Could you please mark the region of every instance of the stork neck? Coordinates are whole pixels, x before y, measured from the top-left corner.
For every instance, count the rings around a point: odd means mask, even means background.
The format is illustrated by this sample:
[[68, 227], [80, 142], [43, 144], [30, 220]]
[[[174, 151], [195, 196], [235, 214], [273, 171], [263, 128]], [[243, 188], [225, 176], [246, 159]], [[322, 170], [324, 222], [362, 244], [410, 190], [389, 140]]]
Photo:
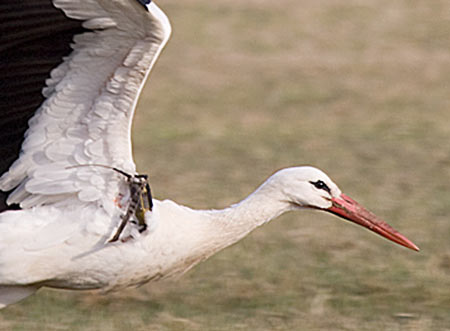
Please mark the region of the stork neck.
[[[161, 234], [155, 238], [149, 235], [148, 245], [157, 245], [159, 250], [167, 245], [169, 252], [174, 252], [174, 246], [180, 247], [180, 253], [173, 261], [173, 265], [167, 265], [170, 269], [169, 274], [184, 271], [218, 251], [240, 240], [257, 227], [267, 222], [292, 208], [279, 186], [269, 180], [244, 200], [223, 210], [194, 210], [168, 201], [156, 204], [156, 211], [159, 211], [166, 221], [160, 223], [158, 228]], [[176, 228], [176, 235], [173, 234]]]
[[257, 227], [292, 209], [292, 207], [285, 199], [280, 189], [268, 182], [266, 182], [244, 200], [223, 210], [213, 212], [214, 221], [220, 223], [220, 227], [224, 235], [228, 234], [237, 240], [241, 238]]

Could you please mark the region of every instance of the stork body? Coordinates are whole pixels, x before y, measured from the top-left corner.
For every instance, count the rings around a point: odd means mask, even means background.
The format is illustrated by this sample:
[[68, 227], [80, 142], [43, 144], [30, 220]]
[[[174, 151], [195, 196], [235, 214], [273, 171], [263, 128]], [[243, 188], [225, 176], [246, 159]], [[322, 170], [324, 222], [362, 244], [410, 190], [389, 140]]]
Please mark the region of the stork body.
[[[138, 96], [152, 67], [170, 35], [169, 20], [156, 5], [143, 0], [34, 0], [29, 3], [8, 1], [0, 6], [0, 63], [6, 73], [2, 78], [0, 117], [0, 135], [4, 156], [0, 162], [0, 307], [20, 300], [43, 286], [72, 289], [93, 289], [114, 290], [181, 273], [220, 250], [236, 242], [257, 227], [287, 211], [308, 208], [327, 211], [363, 226], [401, 245], [418, 250], [414, 244], [341, 192], [326, 174], [313, 167], [295, 167], [278, 171], [245, 200], [223, 210], [194, 210], [169, 201], [153, 201], [153, 208], [145, 218], [146, 223], [142, 232], [142, 220], [126, 207], [130, 205], [130, 183], [112, 167], [134, 175], [136, 171], [131, 152], [131, 123]], [[124, 230], [117, 232], [125, 214], [127, 219]], [[42, 28], [29, 29], [36, 24]], [[30, 86], [28, 94], [23, 91]]]
[[282, 192], [282, 182], [292, 180], [288, 173], [297, 172], [300, 176], [310, 172], [323, 177], [323, 173], [316, 169], [308, 167], [301, 167], [282, 170], [276, 174], [245, 200], [224, 210], [195, 210], [179, 205], [172, 201], [154, 201], [151, 229], [143, 234], [134, 233], [132, 238], [115, 243], [106, 243], [112, 231], [110, 216], [93, 204], [80, 203], [69, 208], [53, 207], [40, 207], [18, 211], [11, 211], [0, 214], [0, 232], [8, 234], [7, 240], [2, 240], [0, 248], [0, 265], [9, 267], [0, 268], [0, 281], [4, 284], [37, 284], [55, 287], [82, 289], [112, 289], [141, 284], [151, 279], [156, 279], [183, 272], [223, 248], [232, 244], [242, 238], [255, 228], [284, 212], [302, 207], [293, 202], [283, 201], [286, 197]]

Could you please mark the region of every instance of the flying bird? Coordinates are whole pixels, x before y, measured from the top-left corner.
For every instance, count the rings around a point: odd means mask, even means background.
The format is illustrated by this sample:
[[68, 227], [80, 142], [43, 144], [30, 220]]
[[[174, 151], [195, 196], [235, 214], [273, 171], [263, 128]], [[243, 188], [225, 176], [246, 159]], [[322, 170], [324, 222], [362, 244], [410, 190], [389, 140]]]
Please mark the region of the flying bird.
[[414, 250], [419, 250], [417, 246], [342, 192], [324, 172], [309, 166], [288, 168], [277, 171], [244, 200], [222, 210], [194, 210], [169, 200], [159, 201], [152, 197], [148, 178], [136, 172], [131, 145], [131, 124], [137, 101], [150, 71], [171, 34], [171, 27], [166, 15], [150, 0], [41, 0], [19, 1], [5, 0], [0, 6], [0, 308], [14, 303], [45, 287], [80, 290], [89, 289], [115, 290], [156, 280], [184, 272], [218, 251], [240, 240], [256, 228], [285, 212], [310, 208], [331, 213], [362, 226], [394, 242]]

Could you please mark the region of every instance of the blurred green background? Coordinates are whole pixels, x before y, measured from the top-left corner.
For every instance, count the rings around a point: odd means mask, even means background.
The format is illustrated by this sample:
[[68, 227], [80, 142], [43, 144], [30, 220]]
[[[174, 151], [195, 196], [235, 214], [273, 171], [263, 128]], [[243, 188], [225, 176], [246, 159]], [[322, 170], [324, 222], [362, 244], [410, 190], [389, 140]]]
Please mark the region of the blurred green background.
[[259, 0], [167, 0], [158, 2], [171, 19], [174, 32], [143, 93], [134, 126], [134, 149], [139, 172], [150, 173], [153, 191], [158, 199], [168, 198], [195, 208], [221, 208], [242, 199], [278, 168], [309, 163], [326, 171], [345, 192], [368, 207], [421, 247], [420, 254], [407, 250], [328, 214], [308, 211], [286, 215], [257, 230], [241, 242], [221, 252], [182, 277], [104, 296], [94, 292], [71, 292], [43, 290], [31, 298], [0, 312], [0, 330], [428, 330], [450, 330], [450, 70], [450, 2], [446, 0], [281, 0], [277, 1]]

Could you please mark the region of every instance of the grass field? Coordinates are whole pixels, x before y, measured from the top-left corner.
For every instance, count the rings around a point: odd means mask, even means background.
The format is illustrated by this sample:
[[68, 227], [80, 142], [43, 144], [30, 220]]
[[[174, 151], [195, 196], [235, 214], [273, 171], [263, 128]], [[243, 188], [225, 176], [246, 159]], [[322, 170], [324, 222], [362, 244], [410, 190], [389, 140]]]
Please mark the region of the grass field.
[[155, 69], [141, 99], [134, 128], [134, 147], [138, 169], [151, 175], [151, 184], [157, 198], [168, 198], [195, 208], [220, 208], [242, 199], [278, 168], [310, 163], [326, 171], [345, 192], [371, 209], [416, 243], [422, 250], [419, 254], [402, 248], [327, 214], [307, 212], [286, 215], [257, 230], [244, 240], [220, 253], [180, 278], [104, 296], [97, 293], [43, 290], [31, 298], [0, 312], [0, 330], [450, 330], [450, 37], [450, 2], [446, 0], [278, 0], [214, 0], [158, 1], [172, 20], [174, 34]]

